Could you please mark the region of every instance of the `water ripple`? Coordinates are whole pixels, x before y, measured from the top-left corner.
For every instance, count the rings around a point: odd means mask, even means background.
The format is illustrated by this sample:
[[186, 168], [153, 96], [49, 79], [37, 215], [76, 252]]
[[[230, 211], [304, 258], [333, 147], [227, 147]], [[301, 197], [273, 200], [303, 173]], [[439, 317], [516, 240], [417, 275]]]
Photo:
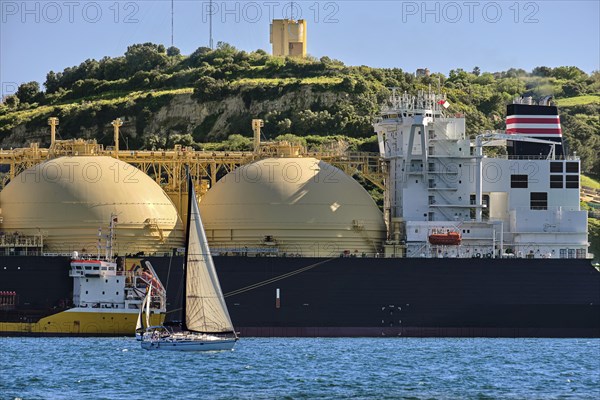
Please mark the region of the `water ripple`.
[[0, 399], [123, 399], [161, 398], [194, 399], [365, 399], [369, 398], [386, 399], [524, 399], [600, 399], [600, 340], [580, 339], [432, 339], [398, 338], [367, 339], [283, 338], [271, 339], [243, 338], [234, 351], [223, 353], [179, 353], [143, 351], [132, 338], [0, 338]]

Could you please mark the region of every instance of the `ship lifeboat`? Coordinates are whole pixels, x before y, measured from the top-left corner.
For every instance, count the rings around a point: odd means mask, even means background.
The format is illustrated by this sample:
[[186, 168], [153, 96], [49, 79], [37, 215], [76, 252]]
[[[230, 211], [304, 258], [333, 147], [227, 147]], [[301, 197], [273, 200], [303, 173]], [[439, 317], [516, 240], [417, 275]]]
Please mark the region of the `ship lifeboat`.
[[429, 235], [429, 240], [430, 244], [435, 245], [459, 245], [461, 242], [461, 234], [458, 232], [447, 232], [443, 233], [433, 233]]

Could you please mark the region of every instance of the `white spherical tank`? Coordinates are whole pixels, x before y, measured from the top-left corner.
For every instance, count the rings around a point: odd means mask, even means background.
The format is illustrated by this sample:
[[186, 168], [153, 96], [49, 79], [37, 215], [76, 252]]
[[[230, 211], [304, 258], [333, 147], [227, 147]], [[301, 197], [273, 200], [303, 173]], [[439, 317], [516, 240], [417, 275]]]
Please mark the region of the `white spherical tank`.
[[215, 252], [276, 252], [297, 255], [321, 257], [338, 256], [342, 254], [360, 255], [365, 254], [373, 255], [378, 252], [386, 235], [386, 228], [382, 214], [371, 197], [357, 182], [337, 168], [313, 158], [273, 158], [258, 161], [241, 167], [230, 173], [214, 185], [202, 199], [200, 208], [209, 243]]
[[184, 242], [183, 226], [175, 207], [164, 191], [148, 176], [134, 166], [110, 157], [99, 156], [57, 157], [26, 170], [14, 178], [0, 193], [0, 202], [2, 221], [0, 225], [3, 234], [44, 235], [45, 251], [66, 253], [76, 251], [86, 254], [96, 254], [100, 229], [102, 244], [104, 247], [112, 214], [116, 216], [116, 240], [113, 250], [120, 255], [141, 252], [169, 252], [172, 248], [181, 247]]

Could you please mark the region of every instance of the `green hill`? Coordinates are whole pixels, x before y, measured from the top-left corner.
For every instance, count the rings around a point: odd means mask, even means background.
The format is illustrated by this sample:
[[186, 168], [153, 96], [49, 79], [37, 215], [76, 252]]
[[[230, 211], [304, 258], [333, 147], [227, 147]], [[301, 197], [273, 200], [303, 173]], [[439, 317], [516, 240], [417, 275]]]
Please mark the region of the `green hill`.
[[447, 76], [441, 73], [418, 77], [399, 68], [386, 69], [347, 65], [327, 57], [306, 60], [268, 56], [264, 51], [245, 52], [221, 42], [215, 50], [201, 47], [188, 56], [180, 55], [178, 49], [147, 43], [130, 46], [123, 56], [89, 60], [60, 72], [49, 71], [42, 92], [38, 82], [22, 84], [15, 95], [7, 97], [0, 106], [0, 147], [18, 147], [34, 140], [46, 145], [49, 140], [46, 121], [49, 116], [60, 117], [60, 135], [63, 139], [74, 137], [94, 138], [104, 144], [111, 144], [111, 121], [120, 116], [125, 122], [122, 131], [124, 144], [131, 149], [170, 147], [176, 144], [204, 148], [231, 146], [250, 147], [250, 120], [257, 117], [265, 120], [264, 132], [268, 139], [291, 134], [301, 137], [310, 147], [345, 139], [353, 149], [375, 150], [371, 122], [392, 86], [408, 92], [431, 89], [445, 92], [451, 104], [448, 112], [466, 114], [469, 135], [487, 130], [504, 128], [505, 107], [514, 97], [554, 95], [561, 110], [562, 125], [571, 150], [581, 155], [583, 172], [598, 175], [600, 146], [600, 102], [600, 73], [587, 74], [576, 67], [536, 68], [530, 72], [518, 69], [492, 73], [482, 72], [476, 67], [470, 72], [459, 69], [451, 70]]

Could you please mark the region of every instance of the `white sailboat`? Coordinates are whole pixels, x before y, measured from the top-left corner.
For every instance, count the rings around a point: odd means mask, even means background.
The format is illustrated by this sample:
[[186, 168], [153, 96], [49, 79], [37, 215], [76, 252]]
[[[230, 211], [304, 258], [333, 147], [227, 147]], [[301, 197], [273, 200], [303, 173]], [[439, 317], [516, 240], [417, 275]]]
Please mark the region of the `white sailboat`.
[[180, 329], [169, 326], [151, 327], [146, 329], [141, 339], [141, 347], [148, 350], [197, 351], [232, 350], [238, 338], [231, 321], [208, 245], [206, 236], [201, 219], [192, 179], [188, 176], [189, 197], [186, 239], [186, 252], [183, 275], [184, 280], [182, 300], [182, 320]]

